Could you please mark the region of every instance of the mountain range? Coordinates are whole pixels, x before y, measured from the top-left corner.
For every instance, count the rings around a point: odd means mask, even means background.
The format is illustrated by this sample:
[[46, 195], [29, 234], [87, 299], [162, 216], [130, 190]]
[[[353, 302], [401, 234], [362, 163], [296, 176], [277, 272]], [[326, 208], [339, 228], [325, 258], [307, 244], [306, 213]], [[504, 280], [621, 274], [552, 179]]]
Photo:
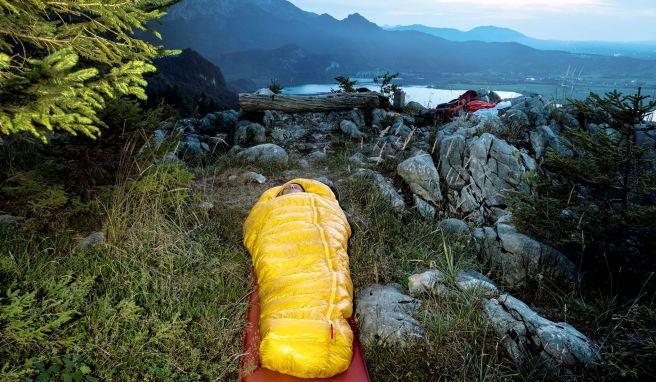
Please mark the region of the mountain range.
[[466, 31], [450, 28], [438, 28], [417, 24], [402, 26], [383, 26], [386, 31], [417, 31], [422, 32], [453, 41], [513, 42], [518, 43], [541, 50], [559, 50], [574, 53], [582, 53], [615, 56], [626, 56], [640, 58], [656, 59], [656, 41], [624, 42], [584, 41], [569, 41], [538, 39], [530, 37], [512, 29], [493, 26], [482, 26]]
[[340, 21], [327, 14], [321, 15], [304, 11], [285, 0], [185, 0], [171, 8], [168, 14], [157, 24], [150, 25], [161, 33], [165, 47], [176, 49], [192, 48], [221, 68], [229, 81], [248, 79], [261, 86], [275, 78], [285, 86], [310, 82], [331, 81], [335, 76], [388, 71], [399, 71], [408, 80], [415, 78], [427, 81], [437, 81], [449, 74], [522, 78], [529, 76], [561, 76], [571, 69], [584, 68], [587, 74], [597, 76], [653, 76], [656, 72], [656, 62], [631, 58], [539, 50], [516, 42], [453, 41], [423, 31], [411, 30], [390, 31], [382, 28], [356, 13]]

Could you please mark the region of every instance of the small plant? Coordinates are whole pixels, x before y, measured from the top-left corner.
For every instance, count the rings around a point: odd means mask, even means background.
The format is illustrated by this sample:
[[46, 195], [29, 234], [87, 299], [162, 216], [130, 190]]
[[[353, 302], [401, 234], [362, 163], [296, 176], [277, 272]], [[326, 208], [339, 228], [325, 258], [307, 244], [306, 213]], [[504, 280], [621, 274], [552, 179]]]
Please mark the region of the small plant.
[[272, 79], [269, 85], [268, 84], [268, 89], [272, 91], [275, 94], [281, 94], [283, 88], [282, 86], [277, 79]]
[[357, 80], [353, 80], [349, 77], [341, 76], [339, 76], [334, 79], [336, 80], [339, 87], [339, 90], [333, 90], [333, 92], [338, 93], [351, 93], [356, 91], [354, 87], [357, 83]]
[[373, 78], [374, 83], [380, 83], [380, 93], [388, 97], [388, 98], [392, 98], [396, 90], [400, 89], [400, 86], [397, 84], [392, 84], [393, 80], [399, 77], [400, 73], [391, 73], [387, 72], [382, 75], [378, 75]]

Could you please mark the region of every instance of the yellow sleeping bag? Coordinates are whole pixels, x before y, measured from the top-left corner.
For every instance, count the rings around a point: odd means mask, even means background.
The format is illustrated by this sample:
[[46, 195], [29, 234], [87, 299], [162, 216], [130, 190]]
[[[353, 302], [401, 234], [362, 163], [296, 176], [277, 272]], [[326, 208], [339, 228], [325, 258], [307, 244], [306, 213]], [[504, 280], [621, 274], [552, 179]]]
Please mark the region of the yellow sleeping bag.
[[[260, 314], [260, 360], [263, 367], [282, 373], [303, 378], [328, 378], [345, 371], [349, 366], [352, 357], [353, 333], [346, 319], [352, 316], [353, 289], [349, 271], [349, 260], [347, 252], [347, 242], [351, 234], [351, 229], [343, 212], [330, 188], [320, 182], [306, 179], [295, 179], [281, 186], [267, 190], [252, 209], [244, 225], [244, 243], [251, 255], [259, 286]], [[281, 195], [285, 187], [293, 182], [302, 185], [305, 191]]]

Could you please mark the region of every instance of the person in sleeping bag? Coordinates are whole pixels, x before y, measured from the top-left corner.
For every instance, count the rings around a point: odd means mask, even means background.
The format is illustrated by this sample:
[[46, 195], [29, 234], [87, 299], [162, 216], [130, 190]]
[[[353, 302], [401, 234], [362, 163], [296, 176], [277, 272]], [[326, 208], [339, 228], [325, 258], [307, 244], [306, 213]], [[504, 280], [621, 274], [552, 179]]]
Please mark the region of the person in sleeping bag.
[[353, 304], [353, 288], [349, 270], [347, 243], [352, 231], [344, 213], [330, 188], [321, 182], [305, 179], [295, 179], [285, 184], [272, 188], [263, 193], [247, 217], [244, 227], [244, 245], [250, 252], [259, 288], [260, 314], [259, 324], [261, 340], [259, 350], [261, 366], [281, 373], [303, 378], [328, 378], [348, 370], [353, 352], [353, 333], [347, 321], [352, 316]]

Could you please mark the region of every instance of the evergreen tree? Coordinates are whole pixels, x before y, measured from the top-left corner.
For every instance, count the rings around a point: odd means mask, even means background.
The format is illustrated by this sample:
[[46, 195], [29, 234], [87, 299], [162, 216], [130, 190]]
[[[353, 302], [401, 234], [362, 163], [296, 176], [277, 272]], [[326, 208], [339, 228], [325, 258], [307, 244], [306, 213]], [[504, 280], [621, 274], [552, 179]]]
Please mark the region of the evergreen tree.
[[159, 37], [158, 33], [145, 26], [148, 21], [163, 16], [163, 10], [178, 0], [57, 0], [0, 0], [0, 136], [28, 132], [46, 142], [48, 133], [62, 131], [74, 135], [81, 133], [92, 138], [99, 136], [103, 123], [96, 114], [104, 108], [107, 100], [125, 95], [146, 98], [144, 74], [156, 70], [150, 63], [154, 57], [165, 53], [162, 49], [135, 38], [134, 29], [149, 30]]
[[[572, 100], [582, 128], [562, 130], [567, 150], [547, 150], [541, 174], [535, 176], [527, 183], [532, 186], [530, 191], [515, 193], [511, 207], [517, 224], [525, 231], [564, 248], [571, 254], [579, 253], [584, 268], [617, 271], [623, 266], [640, 267], [654, 262], [652, 245], [656, 244], [656, 163], [645, 151], [654, 149], [641, 146], [637, 141], [640, 136], [656, 129], [656, 125], [643, 122], [645, 117], [656, 108], [656, 101], [641, 95], [639, 90], [636, 95], [625, 96], [615, 90], [602, 97], [593, 93], [585, 100]], [[600, 126], [595, 130], [590, 128], [591, 124]]]

